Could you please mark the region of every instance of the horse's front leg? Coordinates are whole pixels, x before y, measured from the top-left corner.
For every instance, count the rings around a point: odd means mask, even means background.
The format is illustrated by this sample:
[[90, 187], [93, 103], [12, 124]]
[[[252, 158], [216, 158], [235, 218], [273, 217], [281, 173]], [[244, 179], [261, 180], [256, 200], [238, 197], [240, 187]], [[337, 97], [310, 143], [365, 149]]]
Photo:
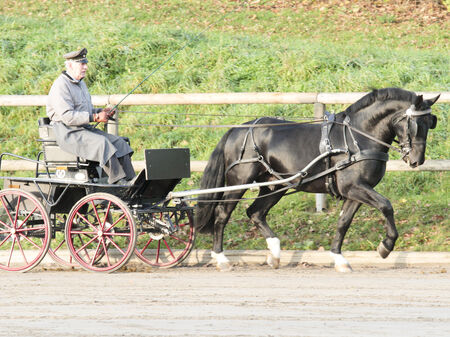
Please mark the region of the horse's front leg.
[[[280, 240], [276, 236], [269, 226], [266, 220], [266, 217], [269, 211], [281, 198], [285, 193], [285, 191], [270, 196], [257, 199], [255, 201], [247, 210], [247, 214], [251, 220], [259, 229], [266, 240], [269, 251], [266, 262], [270, 266], [275, 269], [279, 268], [280, 262], [280, 255], [281, 251], [280, 246]], [[260, 189], [259, 196], [260, 197], [272, 191], [264, 187]]]
[[377, 251], [382, 258], [386, 258], [394, 248], [398, 235], [394, 219], [394, 210], [389, 200], [368, 186], [360, 185], [354, 185], [348, 193], [348, 197], [354, 200], [358, 200], [359, 202], [367, 204], [376, 208], [383, 214], [386, 220], [384, 227], [386, 231], [386, 238], [378, 245]]
[[337, 231], [331, 246], [331, 255], [333, 258], [336, 271], [341, 272], [350, 272], [352, 271], [351, 267], [349, 263], [344, 257], [341, 253], [341, 249], [343, 242], [345, 236], [352, 221], [355, 214], [360, 207], [361, 203], [351, 200], [346, 199], [343, 204], [337, 226]]

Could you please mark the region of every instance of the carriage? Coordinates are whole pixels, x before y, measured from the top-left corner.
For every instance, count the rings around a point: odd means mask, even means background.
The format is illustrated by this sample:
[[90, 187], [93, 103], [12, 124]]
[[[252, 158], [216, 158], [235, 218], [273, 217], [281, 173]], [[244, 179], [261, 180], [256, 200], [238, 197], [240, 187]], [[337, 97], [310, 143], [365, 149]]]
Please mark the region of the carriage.
[[4, 182], [4, 188], [0, 192], [0, 269], [11, 271], [29, 271], [40, 263], [47, 253], [58, 263], [67, 266], [80, 266], [87, 270], [101, 272], [112, 272], [124, 266], [134, 254], [142, 261], [154, 267], [172, 267], [183, 261], [189, 254], [194, 244], [195, 236], [192, 207], [182, 202], [176, 204], [164, 198], [182, 179], [190, 176], [190, 166], [189, 149], [182, 148], [145, 150], [145, 169], [140, 172], [131, 186], [106, 184], [106, 175], [96, 162], [86, 161], [62, 150], [56, 143], [52, 126], [48, 118], [39, 118], [38, 123], [42, 149], [36, 160], [22, 157], [9, 153], [1, 153], [0, 158], [0, 169], [2, 159], [10, 156], [33, 162], [37, 165], [33, 177], [0, 177]]

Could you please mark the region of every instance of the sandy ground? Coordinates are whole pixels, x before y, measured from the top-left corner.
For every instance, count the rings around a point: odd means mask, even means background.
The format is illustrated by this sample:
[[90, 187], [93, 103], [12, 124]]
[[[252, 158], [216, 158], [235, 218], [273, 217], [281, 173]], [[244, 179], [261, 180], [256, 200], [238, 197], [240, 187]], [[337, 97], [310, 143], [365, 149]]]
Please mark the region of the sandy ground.
[[248, 267], [237, 267], [231, 272], [219, 272], [211, 267], [183, 267], [166, 270], [142, 270], [104, 274], [79, 271], [45, 270], [40, 268], [25, 274], [0, 272], [0, 336], [334, 336], [450, 336], [450, 272], [444, 268], [355, 268], [352, 274], [338, 274], [333, 269], [324, 267], [285, 267], [274, 271], [266, 267]]

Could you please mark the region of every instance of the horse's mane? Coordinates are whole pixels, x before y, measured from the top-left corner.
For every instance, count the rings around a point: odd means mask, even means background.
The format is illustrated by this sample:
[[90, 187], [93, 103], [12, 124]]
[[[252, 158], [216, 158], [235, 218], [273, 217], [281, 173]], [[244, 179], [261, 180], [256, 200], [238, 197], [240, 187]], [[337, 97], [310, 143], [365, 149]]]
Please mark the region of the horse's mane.
[[417, 95], [413, 92], [409, 91], [399, 88], [386, 88], [382, 89], [375, 89], [370, 93], [366, 95], [350, 106], [345, 110], [345, 114], [351, 114], [356, 112], [371, 105], [377, 101], [397, 100], [404, 101], [415, 102]]

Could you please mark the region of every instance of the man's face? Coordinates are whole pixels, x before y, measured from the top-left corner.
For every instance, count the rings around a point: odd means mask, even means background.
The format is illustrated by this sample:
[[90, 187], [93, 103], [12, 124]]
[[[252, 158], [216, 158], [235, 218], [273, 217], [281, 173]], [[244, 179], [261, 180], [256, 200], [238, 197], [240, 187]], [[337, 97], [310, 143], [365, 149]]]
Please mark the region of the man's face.
[[70, 62], [69, 65], [68, 69], [70, 74], [74, 79], [79, 80], [80, 80], [85, 77], [87, 69], [88, 69], [88, 65], [87, 63], [75, 62]]

